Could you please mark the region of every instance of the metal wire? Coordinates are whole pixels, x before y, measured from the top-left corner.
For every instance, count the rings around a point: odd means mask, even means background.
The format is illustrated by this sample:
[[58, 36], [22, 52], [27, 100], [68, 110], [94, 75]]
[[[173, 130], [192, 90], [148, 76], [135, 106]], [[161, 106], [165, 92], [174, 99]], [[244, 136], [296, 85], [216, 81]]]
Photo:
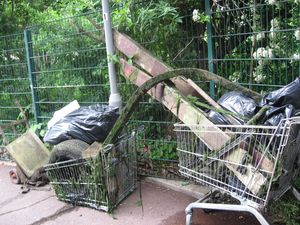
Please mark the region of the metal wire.
[[[299, 130], [299, 118], [292, 119], [282, 121], [277, 127], [267, 126], [221, 126], [185, 125], [175, 124], [175, 130], [177, 134], [177, 148], [179, 156], [179, 161], [180, 173], [184, 176], [206, 185], [213, 187], [228, 193], [232, 194], [242, 202], [246, 199], [248, 204], [257, 207], [266, 206], [270, 196], [274, 196], [270, 191], [275, 179], [278, 184], [275, 191], [283, 193], [288, 189], [291, 184], [295, 171], [295, 167], [286, 167], [286, 165], [293, 165], [297, 157], [297, 150], [291, 144]], [[215, 137], [221, 133], [225, 136], [221, 139]], [[283, 177], [284, 182], [280, 181], [279, 177]], [[293, 157], [286, 158], [287, 155], [293, 155]], [[287, 170], [284, 175], [281, 170]], [[297, 125], [297, 127], [292, 126]]]
[[99, 157], [73, 160], [46, 165], [45, 169], [56, 194], [59, 199], [76, 205], [82, 205], [101, 210], [108, 211], [112, 209], [135, 189], [137, 180], [136, 149], [137, 145], [136, 144], [135, 136], [131, 135], [124, 135], [116, 144], [107, 146], [99, 150]]

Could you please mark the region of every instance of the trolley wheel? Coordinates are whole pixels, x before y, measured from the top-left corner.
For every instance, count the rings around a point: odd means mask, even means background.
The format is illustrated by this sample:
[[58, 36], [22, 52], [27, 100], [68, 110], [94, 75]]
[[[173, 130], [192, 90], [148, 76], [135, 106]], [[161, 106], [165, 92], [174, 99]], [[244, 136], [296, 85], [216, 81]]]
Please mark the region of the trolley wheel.
[[88, 144], [83, 141], [76, 139], [72, 139], [70, 140], [64, 141], [55, 146], [51, 152], [49, 163], [55, 163], [65, 161], [82, 158], [82, 152], [89, 147], [89, 144]]

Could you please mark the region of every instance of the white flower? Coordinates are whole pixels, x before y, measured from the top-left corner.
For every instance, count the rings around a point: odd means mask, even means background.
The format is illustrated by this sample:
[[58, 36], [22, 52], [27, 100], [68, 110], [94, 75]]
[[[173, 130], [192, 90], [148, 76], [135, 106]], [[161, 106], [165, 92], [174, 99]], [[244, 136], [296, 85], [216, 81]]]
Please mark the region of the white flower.
[[263, 40], [265, 37], [265, 33], [263, 32], [261, 32], [256, 35], [256, 40], [259, 41]]
[[300, 4], [300, 0], [295, 0], [295, 2], [294, 0], [295, 4]]
[[300, 53], [294, 53], [291, 57], [290, 63], [292, 64], [292, 63], [296, 61], [300, 61]]
[[266, 49], [262, 47], [261, 47], [259, 48], [258, 48], [256, 52], [254, 52], [252, 56], [253, 56], [254, 59], [258, 59], [258, 62], [260, 65], [263, 64], [262, 60], [259, 60], [260, 59], [264, 58], [266, 59], [273, 58], [274, 56], [273, 51], [274, 50], [270, 48]]
[[293, 60], [300, 60], [300, 54], [298, 53], [294, 53], [292, 57]]
[[273, 29], [280, 28], [280, 23], [278, 19], [276, 18], [275, 18], [270, 21], [271, 27], [275, 28]]
[[253, 53], [253, 58], [256, 59], [262, 58], [264, 54], [265, 48], [261, 47], [262, 48], [258, 48], [256, 52]]
[[296, 28], [298, 29], [294, 32], [294, 35], [297, 41], [298, 40], [299, 42], [300, 38], [300, 28]]
[[14, 60], [20, 60], [20, 58], [18, 56], [10, 55], [10, 58]]
[[268, 4], [272, 5], [276, 4], [276, 0], [268, 0]]
[[272, 40], [276, 38], [276, 36], [277, 32], [273, 30], [275, 29], [272, 27], [271, 27], [269, 36], [270, 40]]
[[195, 22], [198, 22], [200, 18], [199, 9], [194, 9], [193, 12], [192, 20]]
[[258, 83], [262, 82], [264, 78], [264, 76], [260, 73], [253, 72], [255, 73], [253, 73], [254, 77], [254, 80]]
[[265, 65], [258, 65], [255, 69], [255, 71], [253, 73], [254, 80], [258, 83], [259, 83], [263, 82], [266, 77], [263, 70], [264, 66]]
[[273, 58], [274, 56], [273, 51], [274, 50], [270, 48], [263, 51], [263, 57], [266, 58]]

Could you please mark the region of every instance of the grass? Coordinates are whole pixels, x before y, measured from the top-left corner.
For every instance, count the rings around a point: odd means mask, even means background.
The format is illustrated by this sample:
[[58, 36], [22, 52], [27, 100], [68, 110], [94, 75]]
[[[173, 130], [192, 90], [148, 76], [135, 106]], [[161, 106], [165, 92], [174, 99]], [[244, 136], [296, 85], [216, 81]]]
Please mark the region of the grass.
[[[300, 203], [294, 196], [290, 190], [289, 192], [284, 195], [280, 200], [271, 202], [269, 206], [269, 213], [270, 221], [275, 225], [300, 225]], [[299, 189], [300, 191], [300, 177], [299, 175], [295, 183], [295, 187]]]

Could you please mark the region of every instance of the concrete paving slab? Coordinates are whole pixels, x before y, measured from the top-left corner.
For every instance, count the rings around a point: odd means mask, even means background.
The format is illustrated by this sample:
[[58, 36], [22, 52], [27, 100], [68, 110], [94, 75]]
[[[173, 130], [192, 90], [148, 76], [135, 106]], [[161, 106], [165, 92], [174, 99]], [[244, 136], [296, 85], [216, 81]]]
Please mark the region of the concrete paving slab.
[[122, 202], [112, 215], [99, 211], [83, 207], [74, 207], [56, 199], [54, 192], [47, 186], [40, 188], [34, 188], [37, 190], [31, 190], [26, 194], [21, 194], [20, 185], [16, 185], [11, 183], [9, 178], [8, 171], [14, 167], [0, 164], [0, 188], [1, 192], [0, 209], [0, 217], [1, 225], [33, 225], [44, 224], [48, 225], [55, 224], [87, 224], [92, 225], [103, 224], [122, 225], [126, 224], [135, 225], [145, 224], [150, 225], [157, 225], [167, 218], [179, 212], [183, 211], [186, 206], [191, 202], [195, 200], [195, 198], [174, 191], [164, 187], [161, 187], [156, 184], [142, 181], [140, 186], [126, 199]]
[[188, 195], [193, 197], [199, 199], [205, 196], [211, 189], [209, 187], [197, 184], [191, 181], [181, 180], [172, 180], [159, 178], [151, 177], [147, 177], [144, 179], [148, 182], [150, 182], [160, 186]]
[[11, 183], [8, 173], [13, 167], [8, 166], [1, 164], [0, 165], [0, 222], [1, 225], [24, 225], [31, 224], [42, 219], [50, 216], [54, 214], [58, 211], [64, 208], [66, 204], [57, 200], [49, 185], [41, 188], [36, 188], [36, 190], [31, 189], [28, 193], [24, 194], [21, 193], [20, 185], [16, 185]]
[[142, 182], [141, 187], [141, 199], [140, 196], [140, 190], [138, 189], [122, 202], [112, 215], [107, 214], [107, 213], [89, 209], [87, 208], [79, 207], [67, 214], [62, 215], [54, 220], [46, 222], [47, 225], [70, 224], [83, 224], [96, 225], [100, 224], [111, 225], [139, 225], [143, 224], [150, 225], [157, 225], [163, 222], [167, 218], [179, 212], [183, 211], [188, 204], [189, 203], [195, 200], [195, 198], [176, 192], [163, 187], [160, 187], [152, 183]]
[[[12, 167], [0, 163], [0, 225], [71, 225], [75, 224], [92, 225], [185, 225], [185, 217], [184, 210], [188, 204], [195, 201], [197, 199], [183, 193], [174, 191], [169, 188], [159, 186], [155, 183], [143, 180], [138, 188], [126, 199], [122, 202], [112, 215], [110, 215], [104, 212], [84, 207], [76, 207], [57, 200], [53, 191], [47, 186], [33, 190], [25, 194], [21, 194], [20, 185], [11, 184], [8, 172]], [[251, 216], [239, 213], [218, 212], [211, 215], [203, 213], [203, 211], [195, 210], [195, 216], [193, 216], [194, 225], [221, 225], [258, 224]]]

